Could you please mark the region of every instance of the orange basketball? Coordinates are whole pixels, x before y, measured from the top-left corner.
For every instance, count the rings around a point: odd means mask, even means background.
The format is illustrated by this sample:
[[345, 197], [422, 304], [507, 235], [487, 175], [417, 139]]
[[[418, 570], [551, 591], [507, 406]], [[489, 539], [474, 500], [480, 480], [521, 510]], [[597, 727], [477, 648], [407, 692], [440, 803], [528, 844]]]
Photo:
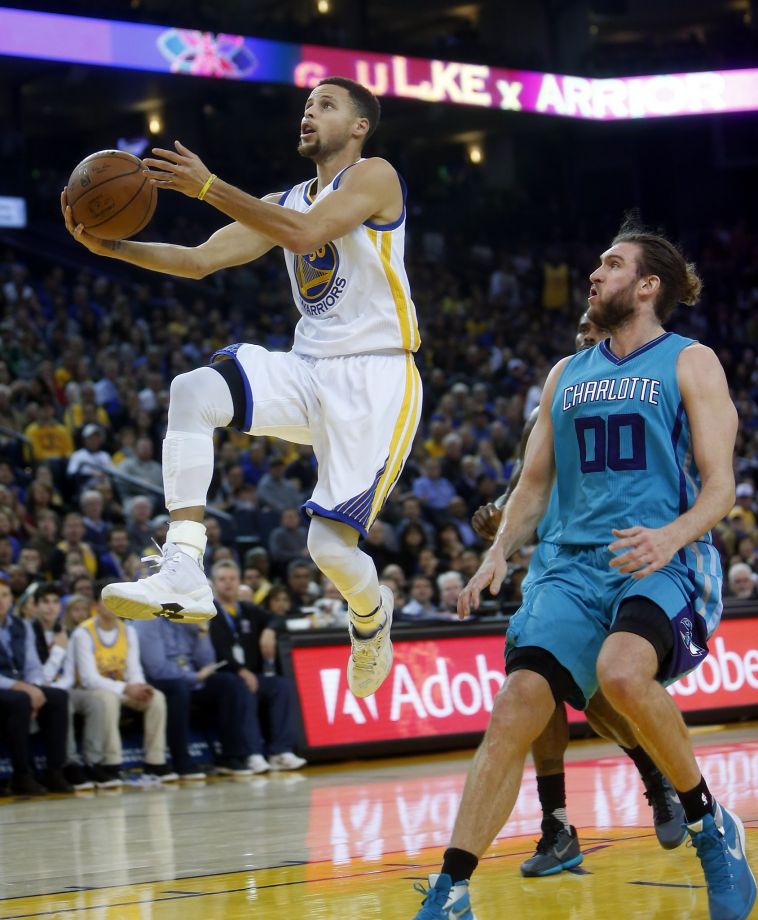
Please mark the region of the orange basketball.
[[143, 165], [139, 158], [127, 152], [115, 150], [104, 150], [92, 154], [80, 162], [73, 171], [67, 184], [67, 196], [74, 224], [82, 224], [88, 232], [101, 239], [118, 240], [129, 238], [143, 229], [153, 216], [157, 202], [157, 190], [142, 173]]

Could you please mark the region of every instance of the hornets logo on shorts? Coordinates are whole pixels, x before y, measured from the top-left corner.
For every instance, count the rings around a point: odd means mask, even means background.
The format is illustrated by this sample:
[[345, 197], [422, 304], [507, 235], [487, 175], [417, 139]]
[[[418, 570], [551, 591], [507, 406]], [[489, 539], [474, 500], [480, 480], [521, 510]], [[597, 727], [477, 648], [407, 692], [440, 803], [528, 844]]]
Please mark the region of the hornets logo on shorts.
[[332, 242], [328, 242], [317, 250], [306, 255], [295, 255], [295, 275], [302, 300], [308, 304], [314, 304], [324, 300], [330, 292], [335, 282], [339, 265], [339, 257], [335, 246]]

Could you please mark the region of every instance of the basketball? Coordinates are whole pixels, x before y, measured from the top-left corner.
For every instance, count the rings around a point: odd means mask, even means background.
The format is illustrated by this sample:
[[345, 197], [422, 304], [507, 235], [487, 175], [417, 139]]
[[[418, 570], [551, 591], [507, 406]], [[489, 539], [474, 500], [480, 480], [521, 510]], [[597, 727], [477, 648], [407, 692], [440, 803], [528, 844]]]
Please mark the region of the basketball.
[[130, 153], [117, 150], [104, 150], [92, 154], [80, 162], [72, 172], [67, 185], [67, 198], [72, 210], [72, 218], [75, 225], [82, 224], [89, 233], [106, 240], [120, 240], [134, 236], [146, 226], [154, 214], [157, 202], [157, 190], [142, 173], [143, 165], [139, 158]]

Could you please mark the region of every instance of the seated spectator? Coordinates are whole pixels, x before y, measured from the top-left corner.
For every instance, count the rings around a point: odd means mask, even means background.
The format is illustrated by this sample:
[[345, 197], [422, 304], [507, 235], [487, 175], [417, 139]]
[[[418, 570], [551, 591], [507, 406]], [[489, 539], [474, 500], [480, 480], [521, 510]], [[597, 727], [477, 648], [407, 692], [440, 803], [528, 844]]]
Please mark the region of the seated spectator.
[[[163, 490], [162, 466], [153, 456], [153, 444], [151, 439], [147, 437], [139, 437], [135, 443], [134, 456], [124, 459], [118, 466], [118, 472], [125, 474], [132, 478], [149, 484]], [[132, 501], [138, 496], [144, 494], [144, 486], [119, 478], [117, 482], [117, 488], [125, 509], [128, 514]]]
[[307, 542], [307, 531], [298, 508], [292, 507], [284, 510], [281, 514], [281, 524], [272, 531], [269, 540], [270, 555], [273, 562], [284, 571], [288, 563], [295, 559], [308, 557]]
[[52, 681], [64, 659], [67, 645], [67, 636], [60, 621], [62, 589], [59, 584], [52, 582], [43, 582], [36, 585], [33, 592], [35, 604], [34, 616], [32, 622], [37, 653], [44, 666], [50, 660], [54, 676], [47, 678]]
[[403, 621], [429, 619], [436, 617], [438, 611], [433, 601], [434, 590], [432, 581], [424, 575], [416, 575], [410, 580], [409, 601], [402, 607], [398, 620]]
[[414, 481], [412, 488], [413, 492], [419, 499], [424, 507], [439, 516], [446, 510], [450, 502], [455, 495], [455, 489], [451, 482], [441, 475], [441, 463], [439, 459], [430, 456], [424, 463], [424, 473]]
[[313, 564], [306, 560], [292, 560], [287, 567], [286, 584], [292, 604], [291, 617], [299, 617], [304, 616], [303, 608], [311, 607], [320, 594], [318, 587], [313, 581]]
[[756, 530], [758, 524], [753, 506], [755, 489], [752, 483], [746, 481], [739, 483], [736, 487], [736, 503], [729, 514], [729, 518], [739, 531], [744, 534], [748, 534]]
[[92, 600], [84, 595], [75, 593], [65, 596], [62, 602], [62, 606], [61, 623], [66, 634], [70, 637], [74, 630], [92, 615]]
[[427, 539], [423, 528], [420, 523], [410, 522], [400, 534], [400, 544], [397, 560], [407, 578], [418, 572], [420, 554], [427, 545]]
[[[219, 614], [210, 621], [210, 635], [217, 659], [226, 662], [222, 669], [235, 674], [250, 694], [246, 722], [247, 744], [251, 752], [247, 764], [256, 774], [274, 770], [296, 770], [307, 762], [293, 753], [295, 736], [293, 688], [289, 679], [275, 673], [276, 647], [276, 631], [269, 625], [273, 615], [254, 604], [239, 600], [240, 579], [238, 567], [231, 560], [214, 564], [211, 575], [215, 598], [214, 602]], [[268, 727], [268, 735], [265, 745], [261, 725], [261, 716]]]
[[54, 406], [51, 400], [43, 400], [38, 407], [37, 419], [26, 427], [24, 434], [29, 441], [29, 449], [33, 463], [40, 463], [45, 461], [67, 459], [73, 454], [73, 443], [70, 433], [66, 427], [56, 420]]
[[322, 580], [322, 596], [315, 601], [314, 625], [317, 627], [348, 626], [348, 608], [344, 599], [333, 582], [324, 576]]
[[262, 475], [257, 485], [257, 496], [261, 508], [281, 512], [290, 507], [297, 507], [301, 502], [301, 494], [294, 485], [284, 478], [285, 472], [285, 464], [283, 458], [276, 457], [271, 460], [269, 471]]
[[423, 518], [421, 501], [414, 494], [406, 494], [403, 498], [401, 503], [402, 513], [402, 517], [396, 527], [396, 532], [400, 538], [403, 531], [410, 523], [418, 524], [424, 532], [428, 544], [433, 544], [435, 537], [435, 530], [433, 525], [428, 521]]
[[152, 539], [153, 529], [151, 524], [152, 510], [152, 500], [143, 494], [133, 498], [126, 522], [127, 530], [132, 551], [141, 556], [145, 554], [148, 548], [153, 549]]
[[728, 583], [729, 591], [728, 596], [740, 599], [753, 599], [758, 598], [758, 579], [749, 565], [744, 562], [737, 562], [730, 567], [728, 574]]
[[263, 574], [257, 564], [247, 565], [243, 573], [243, 584], [247, 586], [251, 591], [253, 602], [259, 604], [263, 602], [271, 588], [272, 584]]
[[40, 512], [37, 518], [37, 532], [28, 542], [27, 547], [35, 549], [40, 553], [41, 561], [41, 574], [45, 577], [52, 577], [52, 567], [58, 543], [58, 537], [59, 521], [57, 513], [52, 510]]
[[437, 577], [437, 588], [439, 599], [438, 607], [441, 614], [449, 614], [451, 619], [457, 619], [457, 606], [458, 598], [464, 586], [464, 582], [460, 573], [456, 571], [448, 571], [441, 574]]
[[85, 530], [84, 539], [98, 555], [103, 552], [106, 546], [110, 524], [103, 518], [104, 502], [101, 493], [94, 489], [87, 489], [82, 494], [80, 500], [80, 509]]
[[62, 530], [62, 540], [58, 543], [50, 561], [50, 567], [56, 579], [60, 579], [66, 570], [68, 554], [78, 553], [89, 575], [94, 578], [97, 574], [97, 557], [91, 546], [84, 540], [85, 530], [84, 520], [79, 513], [69, 513], [64, 518]]
[[373, 560], [377, 571], [381, 571], [384, 567], [397, 559], [398, 554], [390, 549], [389, 545], [392, 540], [391, 528], [380, 519], [376, 519], [371, 526], [366, 537], [360, 541], [360, 549]]
[[137, 622], [141, 643], [143, 665], [150, 681], [166, 695], [168, 709], [168, 742], [174, 769], [180, 778], [193, 779], [201, 776], [193, 767], [189, 752], [190, 712], [193, 707], [218, 730], [222, 753], [216, 768], [218, 773], [239, 776], [252, 775], [246, 761], [251, 753], [245, 735], [249, 694], [243, 682], [233, 673], [220, 671], [208, 632], [209, 625], [199, 626], [174, 622], [166, 618], [157, 619]]
[[38, 549], [28, 546], [23, 546], [20, 551], [18, 561], [19, 566], [27, 575], [31, 579], [39, 579], [42, 577], [41, 568], [42, 563], [41, 556]]
[[106, 551], [101, 554], [98, 561], [99, 577], [127, 580], [125, 565], [130, 555], [135, 555], [130, 543], [129, 533], [126, 527], [118, 525], [113, 527], [108, 535]]
[[293, 604], [290, 592], [284, 585], [274, 584], [267, 594], [263, 602], [263, 606], [277, 619], [273, 622], [279, 621], [276, 627], [278, 632], [286, 630], [286, 626], [285, 622], [291, 615]]
[[[64, 690], [40, 685], [44, 684], [44, 673], [36, 649], [32, 625], [10, 614], [12, 595], [7, 577], [0, 572], [0, 732], [9, 754], [13, 771], [10, 786], [12, 792], [17, 795], [40, 795], [48, 792], [70, 792], [74, 789], [62, 773], [65, 761], [68, 721], [68, 696]], [[33, 776], [29, 747], [29, 733], [32, 718], [36, 719], [45, 748], [47, 767], [44, 786]]]
[[105, 434], [102, 428], [97, 424], [90, 423], [83, 426], [82, 433], [82, 439], [83, 447], [75, 451], [70, 457], [67, 465], [66, 474], [74, 491], [78, 493], [82, 487], [86, 486], [99, 471], [109, 471], [113, 469], [112, 461], [109, 453], [103, 449]]
[[147, 683], [140, 661], [140, 642], [135, 628], [117, 617], [107, 609], [100, 599], [100, 585], [95, 588], [97, 604], [97, 614], [76, 629], [71, 639], [78, 687], [86, 691], [104, 691], [99, 695], [106, 708], [106, 733], [103, 745], [102, 769], [114, 782], [120, 781], [123, 756], [119, 724], [122, 707], [142, 712], [144, 717], [144, 774], [161, 779], [174, 779], [166, 765], [166, 700], [161, 690]]
[[447, 522], [453, 524], [457, 529], [459, 535], [459, 539], [464, 548], [469, 548], [479, 543], [479, 541], [470, 524], [470, 512], [463, 498], [459, 496], [455, 496], [448, 505], [447, 514]]

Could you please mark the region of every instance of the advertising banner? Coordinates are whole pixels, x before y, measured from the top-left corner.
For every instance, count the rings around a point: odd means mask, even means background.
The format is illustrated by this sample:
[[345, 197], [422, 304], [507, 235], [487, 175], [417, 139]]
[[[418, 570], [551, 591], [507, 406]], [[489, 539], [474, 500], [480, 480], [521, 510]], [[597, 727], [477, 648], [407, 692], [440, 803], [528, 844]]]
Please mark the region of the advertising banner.
[[758, 69], [746, 69], [597, 79], [585, 77], [509, 69], [481, 64], [462, 63], [296, 44], [223, 33], [1, 8], [0, 13], [0, 55], [80, 63], [103, 66], [253, 82], [276, 82], [308, 88], [327, 75], [344, 75], [367, 85], [378, 95], [582, 119], [609, 121], [758, 110]]
[[[499, 635], [479, 635], [403, 640], [401, 630], [393, 634], [394, 668], [377, 694], [362, 700], [354, 697], [347, 687], [345, 668], [348, 654], [347, 644], [294, 647], [289, 651], [301, 709], [306, 743], [311, 748], [428, 738], [484, 732], [495, 696], [503, 681], [503, 637]], [[683, 712], [699, 712], [736, 707], [758, 707], [758, 619], [726, 619], [710, 642], [710, 653], [698, 669], [668, 689]], [[570, 722], [584, 722], [583, 714], [568, 708]]]

